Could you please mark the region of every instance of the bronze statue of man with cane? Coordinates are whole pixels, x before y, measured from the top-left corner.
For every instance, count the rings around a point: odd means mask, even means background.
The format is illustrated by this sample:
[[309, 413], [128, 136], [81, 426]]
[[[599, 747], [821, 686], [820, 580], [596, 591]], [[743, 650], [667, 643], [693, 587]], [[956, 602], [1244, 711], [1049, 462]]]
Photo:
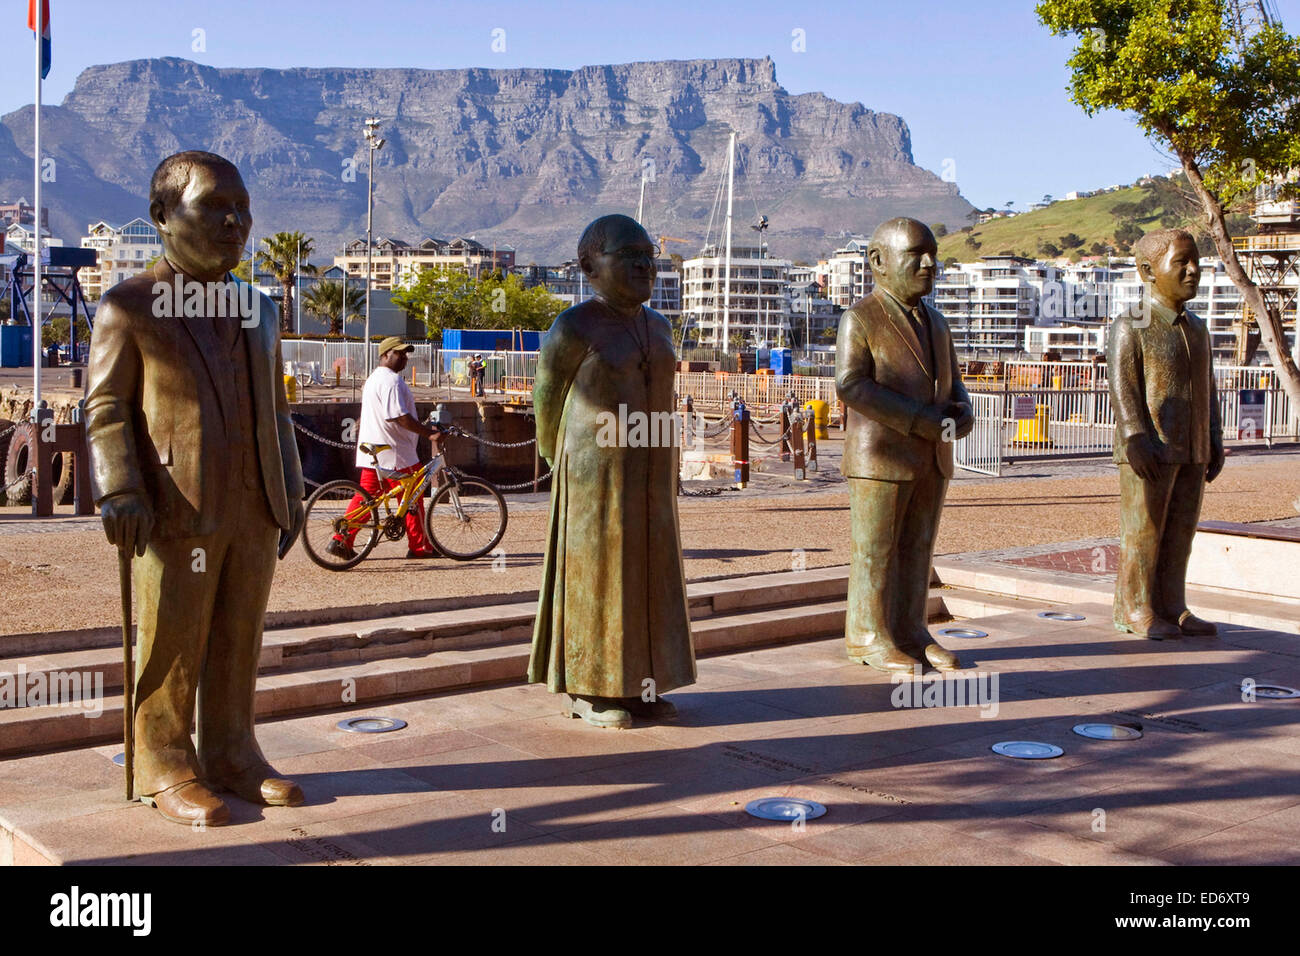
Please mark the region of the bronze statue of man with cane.
[[[137, 554], [132, 581], [138, 598], [139, 662], [124, 678], [134, 739], [133, 791], [171, 822], [217, 826], [230, 818], [218, 791], [266, 805], [297, 805], [304, 800], [298, 785], [278, 777], [258, 747], [254, 733], [254, 694], [264, 616], [276, 559], [302, 528], [304, 483], [283, 383], [276, 310], [266, 298], [239, 286], [229, 272], [240, 260], [251, 229], [248, 194], [236, 166], [211, 152], [189, 151], [169, 156], [153, 172], [149, 208], [165, 249], [155, 268], [121, 282], [102, 296], [92, 338], [86, 401], [87, 436], [96, 502], [101, 508], [106, 535], [126, 560]], [[190, 738], [197, 712], [197, 744]]]

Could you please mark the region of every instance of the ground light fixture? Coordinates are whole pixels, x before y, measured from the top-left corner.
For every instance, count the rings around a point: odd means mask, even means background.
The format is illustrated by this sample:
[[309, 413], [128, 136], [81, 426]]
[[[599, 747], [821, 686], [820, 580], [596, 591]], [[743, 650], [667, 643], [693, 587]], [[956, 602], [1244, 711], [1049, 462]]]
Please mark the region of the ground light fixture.
[[1031, 741], [1007, 741], [994, 744], [990, 749], [1002, 756], [1020, 759], [1049, 759], [1061, 756], [1064, 752], [1061, 747], [1047, 743]]
[[1038, 617], [1044, 619], [1059, 622], [1076, 622], [1086, 620], [1085, 616], [1077, 613], [1064, 611], [1043, 611], [1038, 613]]
[[404, 720], [383, 716], [367, 715], [348, 718], [338, 722], [336, 726], [339, 730], [354, 733], [384, 733], [404, 729], [408, 725]]
[[988, 633], [973, 627], [947, 627], [937, 630], [939, 636], [968, 639], [975, 639], [988, 637]]
[[1243, 681], [1242, 690], [1251, 692], [1256, 700], [1264, 700], [1268, 701], [1279, 700], [1287, 700], [1300, 698], [1300, 690], [1280, 685], [1264, 684], [1254, 684], [1253, 687]]
[[1073, 733], [1088, 739], [1114, 741], [1140, 739], [1143, 735], [1142, 730], [1138, 727], [1131, 725], [1100, 723], [1081, 723], [1073, 727]]
[[814, 801], [791, 797], [769, 797], [755, 800], [746, 805], [745, 810], [749, 814], [760, 819], [787, 822], [816, 819], [826, 813], [826, 807]]

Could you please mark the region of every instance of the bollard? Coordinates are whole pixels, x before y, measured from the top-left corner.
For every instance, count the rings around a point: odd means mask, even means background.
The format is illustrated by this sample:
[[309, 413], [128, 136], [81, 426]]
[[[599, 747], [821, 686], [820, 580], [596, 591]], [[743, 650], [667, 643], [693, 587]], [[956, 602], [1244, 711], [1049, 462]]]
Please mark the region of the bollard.
[[793, 455], [794, 477], [798, 480], [806, 480], [806, 474], [803, 439], [804, 425], [801, 414], [797, 409], [792, 418], [790, 434], [790, 445]]
[[737, 490], [745, 488], [749, 480], [750, 461], [749, 456], [749, 420], [748, 411], [743, 402], [736, 401], [733, 410], [733, 420], [731, 432], [731, 449]]
[[681, 427], [681, 445], [685, 448], [693, 447], [694, 441], [693, 404], [690, 395], [683, 397], [680, 405]]
[[846, 432], [847, 428], [847, 422], [846, 407], [843, 401], [838, 401], [839, 419], [839, 426], [842, 434]]
[[817, 425], [815, 412], [811, 404], [807, 406], [808, 413], [806, 425], [807, 463], [808, 470], [818, 471], [817, 454]]
[[791, 460], [790, 449], [790, 445], [787, 434], [790, 429], [790, 420], [789, 407], [787, 403], [783, 403], [781, 407], [780, 418], [780, 433], [783, 437], [780, 440], [780, 461], [787, 462]]

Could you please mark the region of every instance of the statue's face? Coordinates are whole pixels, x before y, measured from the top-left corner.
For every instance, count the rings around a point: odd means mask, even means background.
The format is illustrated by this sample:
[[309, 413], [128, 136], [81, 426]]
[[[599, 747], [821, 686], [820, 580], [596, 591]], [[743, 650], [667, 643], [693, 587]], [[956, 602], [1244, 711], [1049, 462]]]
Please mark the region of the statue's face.
[[913, 306], [932, 290], [937, 269], [937, 244], [930, 230], [920, 222], [909, 222], [886, 233], [881, 239], [878, 251], [873, 249], [870, 255], [870, 262], [875, 281], [900, 300]]
[[651, 296], [657, 272], [654, 246], [644, 229], [629, 222], [619, 225], [606, 239], [604, 251], [583, 263], [593, 286], [604, 298], [614, 303], [635, 305], [646, 302]]
[[1158, 297], [1169, 304], [1178, 305], [1190, 300], [1196, 296], [1200, 278], [1199, 253], [1194, 242], [1185, 238], [1179, 238], [1170, 243], [1163, 256], [1156, 262], [1143, 265], [1143, 276], [1151, 282]]
[[252, 220], [249, 208], [249, 196], [237, 171], [227, 166], [213, 167], [194, 165], [190, 179], [180, 199], [169, 213], [159, 213], [158, 227], [167, 258], [180, 270], [200, 280], [213, 281], [221, 278], [240, 261], [251, 230]]

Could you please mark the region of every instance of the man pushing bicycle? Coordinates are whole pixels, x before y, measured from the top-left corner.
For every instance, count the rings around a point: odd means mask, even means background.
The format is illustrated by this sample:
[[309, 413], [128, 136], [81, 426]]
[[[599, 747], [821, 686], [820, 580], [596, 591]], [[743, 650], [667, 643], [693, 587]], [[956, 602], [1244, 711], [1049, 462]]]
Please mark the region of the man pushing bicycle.
[[[393, 335], [380, 342], [379, 364], [367, 379], [363, 390], [356, 459], [360, 472], [359, 484], [375, 497], [398, 484], [397, 480], [379, 475], [373, 466], [376, 460], [381, 470], [411, 474], [420, 466], [417, 447], [420, 436], [429, 438], [437, 455], [443, 430], [437, 426], [427, 426], [419, 421], [412, 392], [401, 375], [415, 347]], [[405, 517], [408, 540], [407, 558], [429, 558], [437, 555], [425, 536], [424, 504], [420, 498]], [[336, 534], [326, 549], [331, 555], [347, 560], [356, 556], [353, 546], [357, 528], [346, 534]], [[371, 445], [379, 449], [375, 459], [362, 451], [361, 445]], [[365, 502], [358, 494], [347, 510], [352, 511]]]

